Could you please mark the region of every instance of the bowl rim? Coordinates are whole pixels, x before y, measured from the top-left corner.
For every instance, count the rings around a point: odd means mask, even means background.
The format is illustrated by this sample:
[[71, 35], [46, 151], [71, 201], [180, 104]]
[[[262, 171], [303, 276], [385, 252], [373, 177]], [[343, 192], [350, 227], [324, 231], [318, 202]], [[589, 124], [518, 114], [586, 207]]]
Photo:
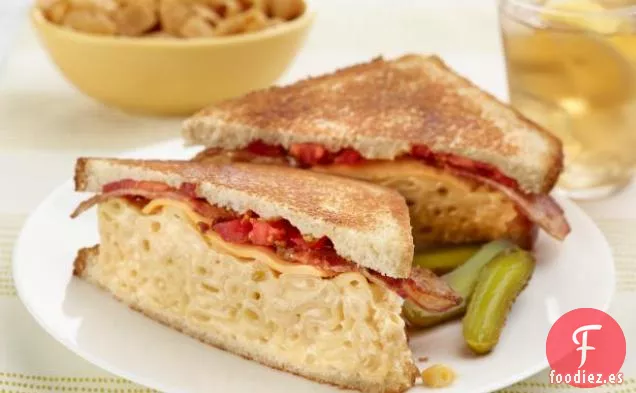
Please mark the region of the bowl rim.
[[221, 37], [179, 38], [166, 38], [162, 37], [154, 38], [119, 36], [105, 36], [76, 31], [70, 28], [53, 23], [47, 19], [37, 5], [33, 6], [30, 13], [33, 23], [38, 27], [43, 27], [88, 43], [101, 44], [118, 44], [123, 45], [156, 47], [160, 46], [179, 47], [223, 46], [233, 44], [248, 43], [276, 37], [300, 30], [311, 25], [317, 13], [310, 7], [309, 2], [305, 1], [305, 11], [297, 18], [270, 29]]

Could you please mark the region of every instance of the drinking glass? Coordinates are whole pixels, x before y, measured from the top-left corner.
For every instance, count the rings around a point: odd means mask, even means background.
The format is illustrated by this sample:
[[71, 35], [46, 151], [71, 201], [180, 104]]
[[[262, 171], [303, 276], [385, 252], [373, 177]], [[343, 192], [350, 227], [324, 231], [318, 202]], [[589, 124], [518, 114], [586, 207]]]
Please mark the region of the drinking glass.
[[630, 180], [636, 166], [636, 0], [499, 0], [499, 13], [506, 60], [510, 98], [512, 105], [527, 117], [555, 134], [563, 141], [565, 165], [557, 186], [573, 198], [594, 198], [608, 195], [624, 187]]

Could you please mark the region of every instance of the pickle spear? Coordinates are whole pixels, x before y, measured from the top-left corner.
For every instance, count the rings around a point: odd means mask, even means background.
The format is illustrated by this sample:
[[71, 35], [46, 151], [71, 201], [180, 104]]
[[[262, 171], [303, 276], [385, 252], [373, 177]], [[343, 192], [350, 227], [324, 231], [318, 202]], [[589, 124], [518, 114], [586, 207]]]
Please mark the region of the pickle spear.
[[496, 346], [510, 309], [515, 300], [530, 279], [535, 267], [534, 257], [529, 253], [519, 249], [500, 254], [485, 266], [479, 275], [478, 281], [468, 305], [466, 314], [463, 320], [463, 334], [468, 347], [477, 354], [485, 354], [489, 352]]
[[480, 272], [485, 265], [503, 251], [515, 247], [512, 243], [506, 240], [497, 240], [486, 244], [461, 266], [442, 277], [449, 285], [454, 290], [462, 296], [463, 300], [461, 304], [445, 312], [439, 313], [429, 312], [422, 309], [408, 300], [404, 302], [403, 309], [403, 315], [410, 326], [423, 328], [433, 326], [463, 314], [466, 309], [466, 302], [470, 297], [474, 289]]
[[479, 251], [482, 245], [476, 244], [469, 245], [466, 245], [428, 249], [417, 252], [414, 257], [413, 262], [414, 265], [429, 269], [438, 274], [444, 274], [453, 270], [466, 262], [478, 251]]

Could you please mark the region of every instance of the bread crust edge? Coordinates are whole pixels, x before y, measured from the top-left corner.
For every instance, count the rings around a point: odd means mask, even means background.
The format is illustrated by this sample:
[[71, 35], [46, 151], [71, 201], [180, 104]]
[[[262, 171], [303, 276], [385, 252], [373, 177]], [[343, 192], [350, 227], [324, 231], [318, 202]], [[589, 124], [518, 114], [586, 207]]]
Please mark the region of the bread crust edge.
[[87, 167], [88, 159], [85, 157], [81, 157], [76, 160], [74, 175], [74, 179], [73, 177], [74, 183], [75, 191], [83, 191], [86, 189], [87, 181]]
[[[526, 117], [519, 111], [478, 86], [470, 80], [450, 67], [439, 57], [435, 55], [427, 56], [408, 54], [388, 61], [382, 57], [377, 57], [368, 62], [337, 69], [332, 72], [299, 80], [293, 84], [308, 84], [389, 63], [397, 63], [415, 58], [424, 57], [449, 73], [458, 78], [458, 86], [472, 88], [479, 90], [484, 99], [508, 110], [520, 124], [534, 130], [545, 138], [548, 149], [541, 170], [528, 171], [511, 176], [507, 175], [519, 183], [521, 192], [535, 194], [547, 194], [553, 189], [563, 168], [563, 150], [561, 141], [552, 133], [535, 122]], [[210, 117], [209, 108], [204, 108], [183, 122], [181, 134], [186, 146], [203, 145], [207, 147], [218, 147], [220, 138], [209, 134], [217, 134], [220, 129], [231, 130], [233, 144], [237, 148], [243, 147], [255, 140], [262, 139], [268, 142], [284, 144], [313, 142], [325, 144], [325, 138], [314, 138], [303, 135], [299, 136], [292, 132], [274, 132], [237, 123], [228, 122], [224, 119]], [[388, 156], [396, 157], [409, 152], [414, 145], [413, 141], [401, 140], [386, 140], [384, 144], [393, 148], [386, 149], [379, 155], [364, 155], [369, 159], [384, 159]], [[328, 149], [335, 150], [354, 147], [348, 140], [339, 141], [328, 137]], [[262, 94], [267, 93], [275, 94], [287, 86], [275, 86], [247, 94], [245, 98], [256, 93]], [[356, 137], [367, 145], [376, 145], [383, 144], [382, 140], [372, 136]], [[508, 171], [499, 169], [503, 174]]]
[[[218, 204], [238, 211], [253, 210], [260, 214], [264, 210], [277, 210], [277, 215], [287, 219], [304, 233], [311, 234], [319, 232], [331, 239], [340, 255], [348, 258], [358, 264], [378, 271], [392, 278], [407, 278], [410, 274], [413, 255], [413, 243], [407, 207], [403, 197], [397, 192], [373, 185], [376, 190], [382, 190], [382, 200], [391, 211], [384, 212], [391, 219], [395, 230], [391, 230], [391, 239], [396, 245], [392, 247], [387, 246], [382, 248], [383, 254], [389, 256], [374, 264], [374, 257], [369, 252], [361, 251], [361, 247], [350, 248], [351, 238], [357, 237], [367, 242], [374, 241], [383, 228], [378, 225], [372, 227], [368, 225], [358, 228], [350, 225], [346, 222], [340, 223], [327, 220], [329, 215], [321, 215], [306, 209], [295, 209], [289, 207], [288, 201], [280, 201], [269, 202], [259, 191], [239, 189], [220, 182], [213, 182], [204, 178], [205, 173], [196, 175], [188, 174], [186, 169], [199, 166], [203, 171], [214, 170], [215, 165], [206, 165], [183, 160], [131, 160], [111, 158], [83, 157], [76, 161], [74, 180], [76, 191], [101, 191], [99, 180], [102, 174], [113, 168], [103, 168], [108, 166], [124, 168], [143, 173], [142, 179], [146, 176], [170, 184], [170, 180], [191, 181], [205, 185], [209, 183], [218, 195], [220, 190], [226, 193], [243, 194], [238, 197], [223, 197], [220, 204], [218, 198], [212, 195], [211, 191], [198, 191], [198, 196], [207, 200], [212, 204]], [[239, 170], [251, 176], [261, 166], [256, 164], [238, 164], [219, 166], [219, 170], [234, 166], [242, 166]], [[369, 183], [361, 182], [354, 179], [346, 179], [347, 187], [351, 187], [355, 183], [367, 187]], [[344, 178], [323, 174], [316, 174], [339, 182]], [[250, 201], [249, 209], [232, 207], [238, 202], [243, 205], [248, 203], [244, 201]], [[303, 172], [296, 169], [284, 168], [299, 173]], [[122, 179], [126, 176], [113, 178], [111, 181]], [[246, 169], [246, 165], [255, 169]], [[360, 237], [361, 232], [366, 239]], [[306, 186], [303, 192], [308, 192]], [[346, 230], [338, 231], [340, 227]], [[353, 252], [347, 254], [347, 249]]]

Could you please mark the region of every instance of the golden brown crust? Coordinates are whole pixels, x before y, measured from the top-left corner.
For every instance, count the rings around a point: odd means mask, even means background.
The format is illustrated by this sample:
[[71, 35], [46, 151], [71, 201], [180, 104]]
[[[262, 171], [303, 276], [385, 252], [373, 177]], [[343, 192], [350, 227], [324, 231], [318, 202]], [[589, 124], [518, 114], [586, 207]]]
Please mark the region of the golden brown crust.
[[[330, 224], [356, 229], [361, 229], [383, 224], [374, 217], [380, 212], [390, 211], [392, 217], [400, 221], [402, 227], [408, 227], [408, 216], [403, 197], [394, 191], [368, 183], [344, 178], [279, 166], [267, 166], [239, 163], [228, 165], [213, 165], [188, 161], [134, 160], [105, 159], [114, 164], [134, 168], [147, 169], [169, 175], [177, 175], [186, 181], [196, 183], [205, 182], [242, 191], [268, 201], [291, 205], [296, 210], [301, 210], [314, 217], [320, 217]], [[90, 191], [97, 192], [101, 190], [87, 190], [87, 162], [94, 159], [80, 158], [77, 162], [75, 179], [77, 191]]]
[[86, 170], [87, 158], [82, 157], [77, 159], [75, 168], [74, 177], [75, 191], [82, 191], [86, 189], [87, 181], [87, 172]]
[[81, 276], [85, 270], [88, 260], [98, 255], [99, 251], [99, 245], [95, 245], [95, 246], [87, 248], [83, 248], [78, 251], [76, 258], [73, 265], [73, 275], [77, 276]]
[[558, 145], [558, 149], [554, 158], [554, 165], [551, 166], [546, 177], [543, 192], [547, 193], [552, 190], [555, 186], [564, 167], [564, 154], [562, 146], [562, 142], [554, 136], [551, 137], [554, 138], [554, 144]]
[[[525, 124], [528, 128], [537, 131], [548, 142], [551, 148], [551, 156], [548, 158], [552, 161], [548, 166], [548, 170], [540, 190], [537, 192], [544, 193], [548, 193], [554, 187], [563, 168], [563, 154], [562, 143], [560, 139], [546, 129], [526, 117], [522, 114], [513, 106], [506, 106], [507, 109], [511, 111], [519, 122]], [[441, 68], [445, 69], [449, 72], [455, 72], [439, 58], [434, 56], [431, 60], [436, 62]], [[479, 89], [480, 88], [466, 78], [458, 74], [456, 76], [461, 80], [464, 85], [473, 88]], [[493, 102], [503, 105], [496, 97], [486, 91], [482, 91], [483, 95]]]
[[[433, 246], [483, 242], [503, 238], [507, 238], [524, 248], [531, 249], [537, 228], [523, 213], [518, 211], [516, 205], [500, 192], [471, 178], [456, 176], [443, 170], [427, 166], [416, 160], [403, 159], [391, 161], [372, 161], [354, 165], [339, 165], [315, 166], [311, 170], [367, 181], [396, 190], [404, 196], [410, 212], [414, 243], [417, 249]], [[229, 163], [238, 158], [230, 152], [207, 151], [196, 156], [193, 161], [210, 163], [219, 162]], [[272, 160], [269, 165], [289, 165], [285, 160]], [[237, 159], [248, 160], [254, 156], [244, 156]]]
[[557, 138], [453, 71], [436, 56], [407, 55], [391, 61], [379, 58], [325, 75], [304, 80], [288, 86], [268, 88], [203, 110], [184, 124], [184, 136], [189, 143], [232, 149], [243, 147], [256, 138], [286, 146], [295, 143], [310, 142], [323, 143], [330, 151], [352, 146], [368, 159], [392, 159], [410, 152], [413, 145], [425, 145], [437, 152], [456, 154], [493, 165], [509, 176], [517, 180], [525, 191], [533, 193], [547, 193], [552, 187], [561, 169], [561, 146]]
[[286, 167], [237, 163], [229, 165], [218, 165], [185, 161], [129, 160], [90, 158], [80, 158], [77, 162], [75, 179], [77, 191], [100, 192], [105, 184], [124, 179], [161, 181], [175, 187], [187, 182], [197, 185], [196, 193], [213, 204], [228, 208], [241, 213], [250, 210], [266, 218], [282, 217], [288, 220], [304, 234], [316, 237], [326, 236], [331, 239], [338, 254], [359, 264], [395, 278], [409, 277], [413, 255], [413, 244], [408, 209], [403, 197], [395, 191], [366, 182]]
[[[413, 362], [400, 366], [407, 371], [410, 383], [409, 385], [383, 385], [364, 383], [364, 381], [335, 381], [322, 378], [304, 375], [298, 370], [276, 364], [263, 358], [256, 358], [245, 351], [229, 347], [221, 341], [213, 341], [182, 326], [179, 326], [167, 320], [160, 315], [149, 310], [145, 310], [135, 305], [128, 304], [129, 308], [142, 314], [151, 319], [179, 332], [187, 335], [205, 344], [234, 354], [249, 360], [257, 362], [271, 368], [287, 372], [316, 382], [330, 385], [345, 389], [359, 390], [371, 393], [401, 393], [413, 386], [419, 373], [418, 369]], [[75, 263], [74, 275], [80, 278], [85, 279], [95, 285], [108, 292], [117, 300], [125, 304], [126, 302], [94, 281], [84, 276], [85, 269], [86, 265], [99, 256], [99, 246], [97, 245], [90, 248], [84, 248], [79, 250]]]

